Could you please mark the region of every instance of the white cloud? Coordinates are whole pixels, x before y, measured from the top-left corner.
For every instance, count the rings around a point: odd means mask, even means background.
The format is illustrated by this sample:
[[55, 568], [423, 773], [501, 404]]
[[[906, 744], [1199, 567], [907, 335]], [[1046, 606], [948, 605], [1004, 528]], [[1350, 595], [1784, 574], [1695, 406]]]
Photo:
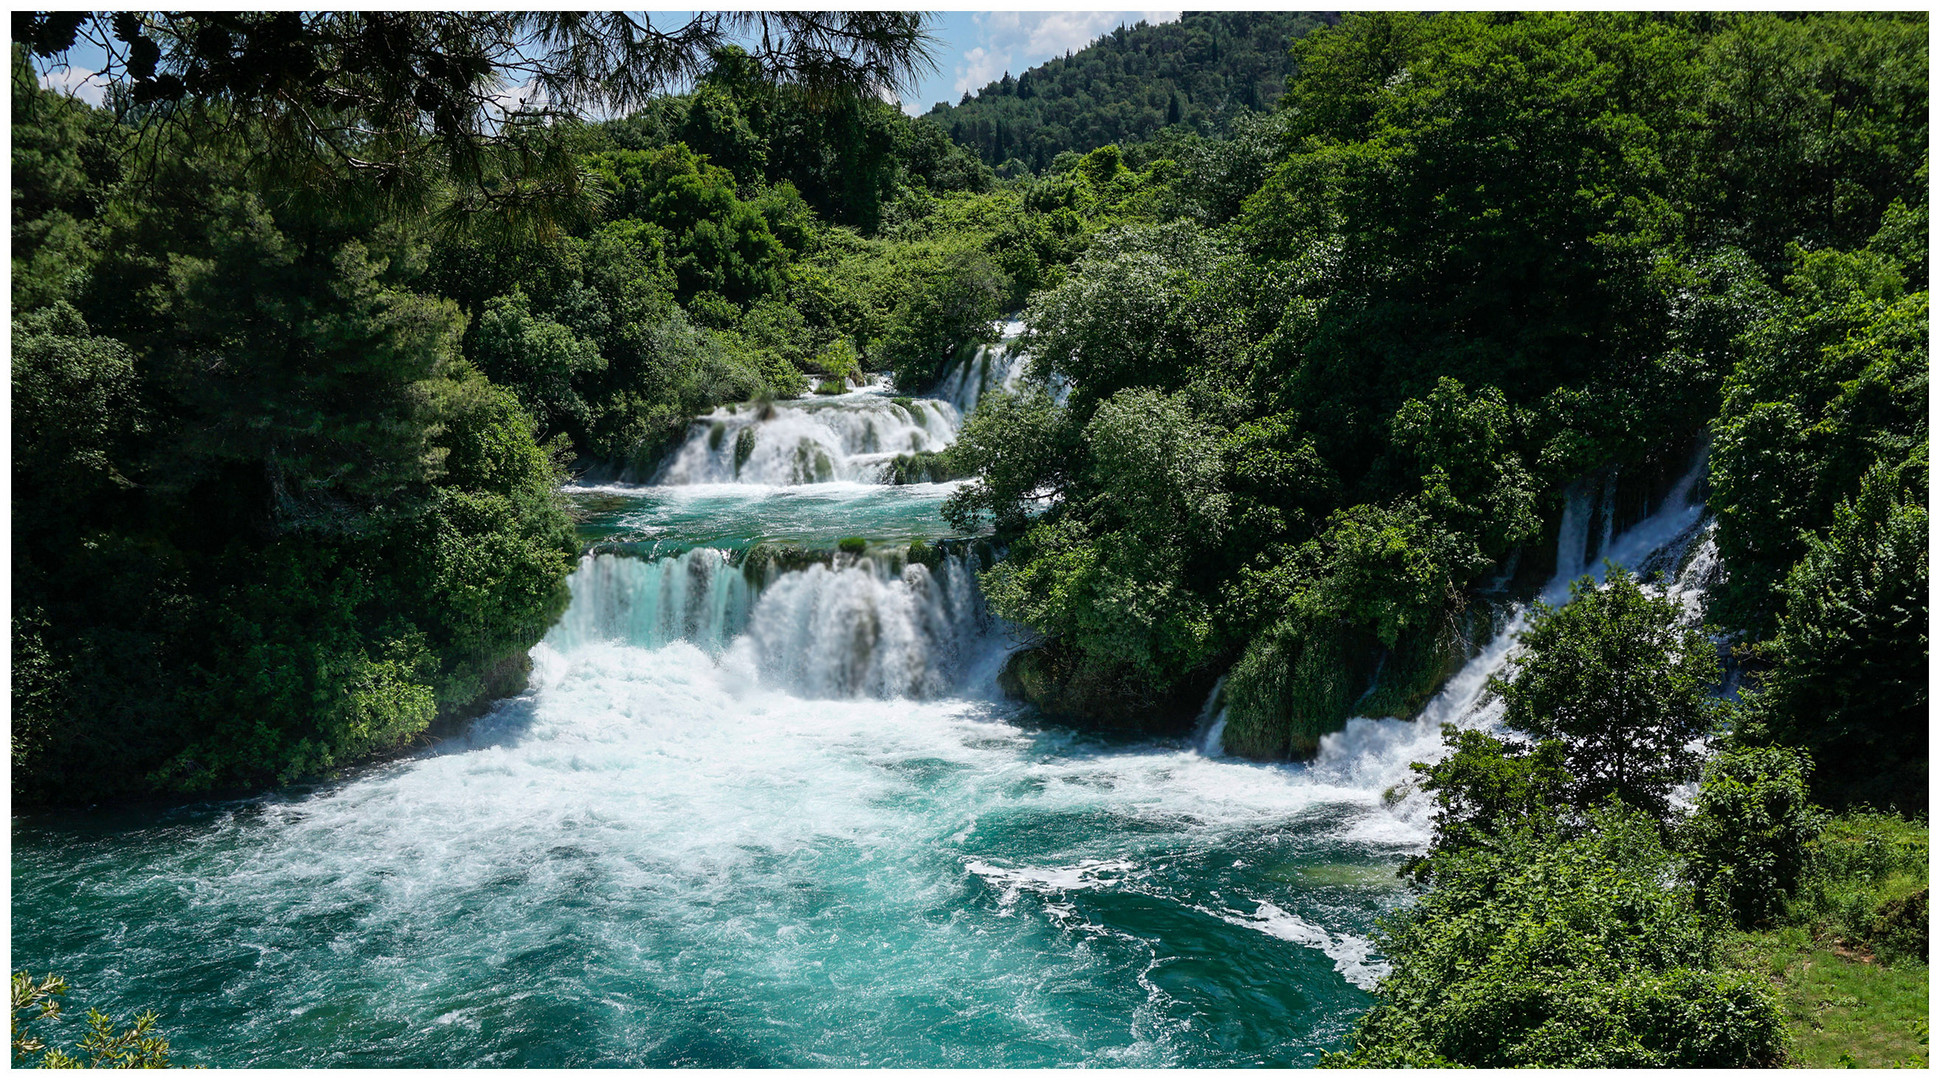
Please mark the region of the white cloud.
[[1153, 23], [1179, 19], [1180, 11], [1066, 11], [1060, 12], [1002, 11], [979, 14], [974, 19], [980, 34], [980, 44], [968, 50], [957, 67], [953, 93], [959, 96], [966, 91], [975, 91], [1009, 73], [1015, 75], [1068, 51], [1077, 51], [1121, 24], [1131, 26], [1142, 20]]
[[98, 73], [85, 68], [70, 65], [53, 69], [41, 75], [39, 81], [42, 88], [73, 96], [91, 105], [100, 106], [105, 98], [105, 84], [97, 77]]

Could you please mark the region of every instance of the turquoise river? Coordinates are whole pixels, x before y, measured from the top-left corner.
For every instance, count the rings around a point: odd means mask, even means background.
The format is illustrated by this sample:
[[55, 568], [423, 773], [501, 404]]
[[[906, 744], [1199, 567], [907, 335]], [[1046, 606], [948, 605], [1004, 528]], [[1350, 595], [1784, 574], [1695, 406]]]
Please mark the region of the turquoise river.
[[[995, 674], [1020, 635], [984, 612], [963, 544], [921, 564], [904, 560], [910, 542], [949, 536], [938, 510], [951, 485], [887, 486], [875, 480], [895, 453], [946, 446], [979, 394], [1018, 375], [1001, 345], [954, 372], [930, 399], [895, 399], [879, 389], [705, 416], [654, 475], [570, 486], [586, 542], [568, 613], [533, 652], [532, 686], [455, 736], [404, 758], [241, 802], [16, 814], [11, 838], [13, 967], [64, 973], [78, 1006], [159, 1012], [180, 1063], [220, 1066], [1303, 1066], [1340, 1044], [1385, 968], [1372, 942], [1378, 917], [1407, 900], [1395, 869], [1427, 840], [1427, 806], [1405, 787], [1409, 762], [1433, 755], [1440, 722], [1492, 723], [1481, 689], [1508, 646], [1505, 633], [1484, 642], [1419, 720], [1355, 719], [1310, 764], [1258, 764], [1221, 757], [1213, 708], [1170, 740], [1102, 738], [1043, 721], [997, 692]], [[1565, 569], [1587, 570], [1590, 554], [1674, 569], [1705, 561], [1703, 508], [1680, 491], [1656, 515], [1619, 536], [1589, 536], [1595, 498], [1574, 498], [1564, 519]], [[1521, 617], [1503, 601], [1499, 629]]]

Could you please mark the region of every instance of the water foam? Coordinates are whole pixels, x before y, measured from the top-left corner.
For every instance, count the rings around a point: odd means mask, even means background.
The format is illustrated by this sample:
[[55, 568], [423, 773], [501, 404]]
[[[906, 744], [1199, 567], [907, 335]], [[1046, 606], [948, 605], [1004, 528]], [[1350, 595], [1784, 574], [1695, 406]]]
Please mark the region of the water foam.
[[944, 450], [955, 440], [960, 414], [950, 403], [927, 398], [893, 399], [876, 389], [831, 398], [718, 409], [694, 422], [685, 441], [667, 458], [655, 480], [658, 484], [679, 485], [736, 483], [787, 486], [844, 481], [871, 483], [879, 479], [886, 465], [900, 454]]

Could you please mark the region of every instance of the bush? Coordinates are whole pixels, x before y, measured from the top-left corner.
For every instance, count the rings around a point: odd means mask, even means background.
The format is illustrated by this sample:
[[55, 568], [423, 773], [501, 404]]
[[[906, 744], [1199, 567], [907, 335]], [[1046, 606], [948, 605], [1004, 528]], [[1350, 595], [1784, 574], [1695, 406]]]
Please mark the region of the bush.
[[1822, 536], [1807, 536], [1805, 556], [1786, 577], [1777, 634], [1764, 651], [1777, 662], [1748, 701], [1750, 737], [1809, 748], [1822, 772], [1815, 785], [1820, 798], [1835, 806], [1866, 804], [1918, 812], [1927, 807], [1928, 513], [1915, 502], [1922, 491], [1903, 488], [1896, 470], [1882, 462], [1865, 476], [1857, 498], [1836, 508], [1832, 527]]
[[903, 391], [921, 391], [937, 380], [943, 364], [962, 348], [995, 340], [995, 324], [1010, 283], [983, 254], [971, 254], [962, 259], [948, 275], [902, 301], [894, 312], [877, 350], [876, 367], [892, 370], [896, 386]]
[[1448, 855], [1438, 867], [1436, 888], [1388, 922], [1382, 948], [1395, 965], [1377, 989], [1377, 1003], [1350, 1036], [1351, 1049], [1328, 1063], [1364, 1067], [1422, 1066], [1612, 1068], [1739, 1068], [1777, 1065], [1786, 1054], [1783, 1018], [1768, 986], [1753, 974], [1714, 971], [1717, 956], [1691, 889], [1677, 880], [1677, 860], [1661, 846], [1655, 821], [1634, 811], [1611, 808], [1592, 812], [1587, 833], [1570, 840], [1527, 824], [1504, 832], [1499, 847], [1476, 847]]
[[1825, 824], [1825, 813], [1809, 801], [1810, 758], [1783, 747], [1723, 751], [1706, 764], [1694, 814], [1685, 828], [1685, 847], [1692, 860], [1691, 871], [1702, 899], [1724, 905], [1740, 927], [1767, 926], [1784, 915], [1803, 884], [1809, 868], [1810, 847]]

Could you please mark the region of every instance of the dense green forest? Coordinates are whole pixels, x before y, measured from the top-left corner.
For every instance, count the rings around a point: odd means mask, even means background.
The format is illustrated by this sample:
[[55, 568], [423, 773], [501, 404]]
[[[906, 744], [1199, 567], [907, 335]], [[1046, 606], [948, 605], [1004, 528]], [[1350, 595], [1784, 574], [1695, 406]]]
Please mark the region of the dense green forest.
[[939, 102], [927, 115], [945, 128], [953, 141], [974, 151], [986, 164], [1006, 172], [1043, 171], [1063, 152], [1084, 153], [1104, 145], [1148, 142], [1169, 128], [1202, 136], [1227, 134], [1235, 122], [1273, 107], [1285, 90], [1292, 67], [1286, 45], [1314, 27], [1336, 21], [1333, 14], [1284, 12], [1186, 12], [1175, 22], [1121, 26], [1084, 49], [993, 82], [953, 106]]
[[[556, 487], [569, 474], [642, 475], [696, 414], [728, 402], [796, 395], [882, 371], [913, 392], [1021, 310], [1032, 368], [1022, 392], [987, 398], [949, 451], [910, 469], [965, 479], [944, 512], [1006, 552], [980, 579], [991, 609], [1030, 634], [1004, 683], [1054, 717], [1135, 729], [1190, 717], [1222, 674], [1228, 750], [1264, 760], [1306, 757], [1350, 715], [1411, 715], [1466, 653], [1474, 592], [1490, 579], [1547, 577], [1566, 488], [1616, 469], [1631, 516], [1706, 444], [1721, 577], [1700, 622], [1623, 575], [1536, 619], [1507, 678], [1503, 737], [1449, 733], [1451, 755], [1420, 773], [1439, 810], [1434, 848], [1409, 871], [1422, 896], [1390, 924], [1391, 975], [1337, 1065], [1745, 1066], [1795, 1060], [1769, 980], [1731, 959], [1793, 933], [1925, 963], [1925, 825], [1927, 772], [1927, 19], [1917, 15], [1357, 14], [1341, 19], [1195, 14], [1125, 32], [953, 109], [911, 120], [872, 95], [777, 75], [777, 58], [706, 41], [687, 93], [644, 93], [615, 121], [444, 122], [436, 92], [478, 86], [476, 51], [415, 52], [416, 89], [339, 62], [368, 39], [466, 41], [465, 16], [208, 16], [205, 34], [115, 26], [156, 52], [103, 109], [39, 89], [30, 58], [61, 51], [60, 18], [16, 26], [13, 93], [14, 795], [19, 804], [197, 792], [284, 782], [402, 746], [523, 686], [527, 650], [562, 611], [576, 540]], [[341, 126], [266, 102], [264, 70], [288, 71]], [[873, 56], [908, 48], [907, 25], [884, 19]], [[1727, 662], [1745, 692], [1718, 698]]]

